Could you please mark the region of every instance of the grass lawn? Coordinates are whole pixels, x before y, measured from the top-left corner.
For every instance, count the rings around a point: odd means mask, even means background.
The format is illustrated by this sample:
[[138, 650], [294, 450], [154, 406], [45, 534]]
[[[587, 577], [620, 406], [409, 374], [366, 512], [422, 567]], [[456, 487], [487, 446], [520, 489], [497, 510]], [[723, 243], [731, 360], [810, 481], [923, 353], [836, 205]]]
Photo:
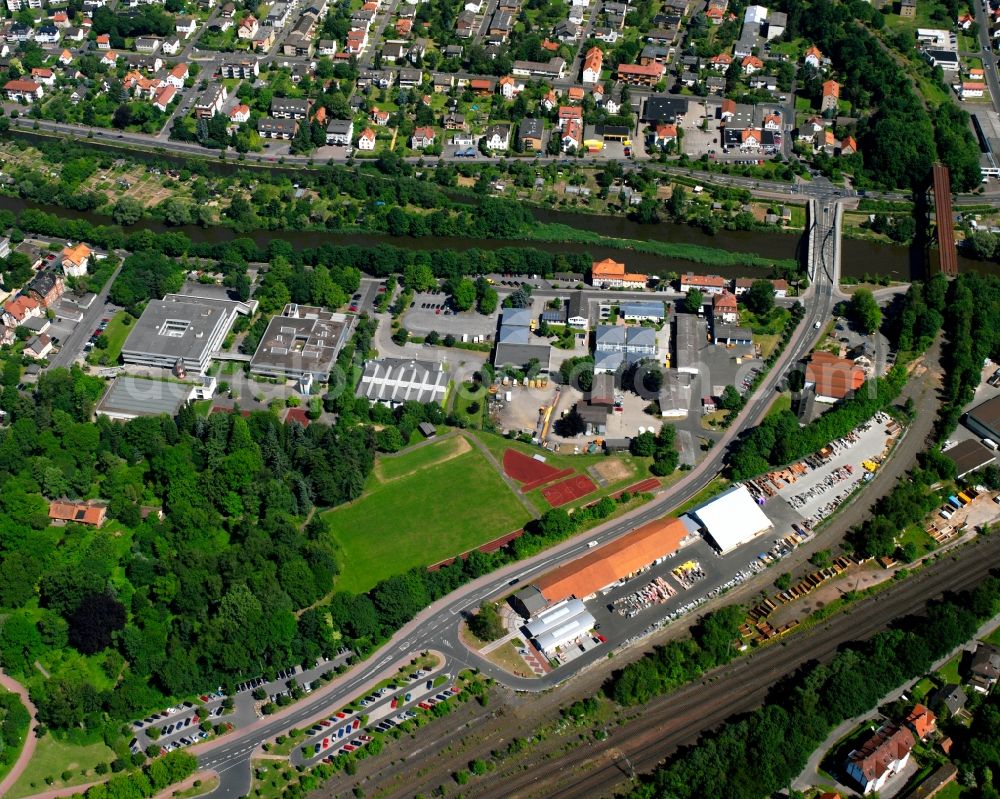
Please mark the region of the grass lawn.
[[911, 693], [913, 697], [916, 701], [923, 701], [932, 690], [936, 687], [934, 683], [930, 678], [926, 677], [917, 682], [913, 687]]
[[715, 496], [730, 487], [730, 481], [722, 477], [716, 477], [710, 483], [687, 502], [676, 508], [672, 509], [672, 515], [678, 516], [704, 503], [709, 499]]
[[489, 462], [478, 451], [474, 450], [382, 485], [372, 486], [360, 499], [347, 506], [329, 511], [327, 515], [334, 537], [341, 550], [341, 575], [336, 588], [358, 592], [368, 590], [382, 579], [420, 565], [429, 565], [477, 546], [518, 528], [531, 517]]
[[898, 541], [900, 547], [912, 542], [917, 548], [917, 557], [922, 556], [934, 550], [937, 546], [935, 541], [922, 529], [915, 525], [909, 525], [903, 532]]
[[964, 788], [957, 782], [952, 782], [939, 791], [936, 795], [936, 799], [957, 799], [964, 795]]
[[[97, 763], [104, 762], [111, 763], [116, 757], [115, 752], [101, 741], [86, 745], [77, 745], [56, 740], [50, 732], [39, 741], [35, 752], [22, 776], [12, 788], [6, 799], [16, 799], [46, 790], [71, 786], [93, 781], [98, 778], [93, 770]], [[70, 771], [72, 775], [68, 781], [62, 781], [61, 776], [64, 771]], [[45, 780], [48, 776], [54, 779], [51, 785], [47, 785]]]
[[985, 639], [986, 642], [992, 644], [1000, 646], [1000, 628], [998, 628]]
[[791, 395], [786, 392], [778, 396], [771, 405], [766, 416], [771, 416], [786, 410], [790, 410], [791, 406]]
[[940, 677], [943, 683], [961, 684], [962, 682], [959, 672], [959, 666], [962, 653], [958, 653], [957, 655], [947, 662], [939, 669], [937, 673]]
[[483, 410], [486, 405], [487, 391], [481, 387], [473, 391], [471, 382], [465, 382], [460, 385], [456, 384], [453, 390], [455, 394], [454, 401], [454, 411], [457, 416], [465, 420], [470, 427], [482, 428]]
[[429, 444], [389, 457], [383, 456], [378, 458], [373, 474], [379, 483], [386, 483], [401, 478], [467, 451], [469, 446], [462, 437], [454, 437]]
[[108, 361], [112, 364], [117, 364], [124, 342], [131, 331], [134, 321], [126, 311], [122, 310], [115, 314], [111, 319], [102, 335], [107, 340], [108, 346], [103, 350], [96, 347], [89, 353], [88, 360], [95, 364], [102, 354], [106, 354]]

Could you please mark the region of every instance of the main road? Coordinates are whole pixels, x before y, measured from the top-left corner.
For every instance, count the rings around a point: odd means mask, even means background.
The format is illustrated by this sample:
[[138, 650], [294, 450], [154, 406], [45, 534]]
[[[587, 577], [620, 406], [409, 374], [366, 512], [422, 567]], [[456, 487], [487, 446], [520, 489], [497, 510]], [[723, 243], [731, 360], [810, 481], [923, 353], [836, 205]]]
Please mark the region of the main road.
[[[835, 202], [820, 203], [813, 201], [810, 207], [810, 254], [817, 263], [810, 264], [811, 286], [803, 297], [807, 311], [783, 353], [736, 420], [702, 462], [685, 477], [649, 503], [617, 519], [568, 540], [532, 558], [521, 561], [473, 581], [432, 604], [399, 631], [361, 666], [286, 710], [219, 739], [193, 748], [201, 768], [216, 772], [221, 780], [212, 797], [242, 797], [249, 793], [251, 785], [250, 757], [260, 744], [292, 727], [303, 727], [351, 699], [416, 652], [435, 649], [454, 662], [482, 667], [485, 663], [466, 650], [457, 652], [455, 632], [463, 614], [485, 599], [503, 592], [514, 580], [524, 582], [587, 551], [589, 540], [604, 544], [649, 521], [656, 519], [703, 490], [721, 471], [728, 444], [765, 415], [784, 376], [786, 367], [800, 359], [813, 347], [830, 315], [837, 294], [838, 262], [837, 229], [838, 207]], [[559, 684], [587, 665], [581, 659], [540, 679], [523, 679], [501, 674], [504, 683], [519, 691], [541, 691]]]

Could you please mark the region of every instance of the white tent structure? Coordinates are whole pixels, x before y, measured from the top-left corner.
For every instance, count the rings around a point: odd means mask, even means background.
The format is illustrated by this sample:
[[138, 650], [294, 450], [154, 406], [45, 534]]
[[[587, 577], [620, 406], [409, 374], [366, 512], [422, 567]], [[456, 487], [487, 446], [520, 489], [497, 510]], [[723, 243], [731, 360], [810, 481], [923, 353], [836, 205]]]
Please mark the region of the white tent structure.
[[723, 554], [727, 553], [773, 528], [773, 524], [760, 508], [745, 486], [738, 485], [691, 512], [712, 544]]

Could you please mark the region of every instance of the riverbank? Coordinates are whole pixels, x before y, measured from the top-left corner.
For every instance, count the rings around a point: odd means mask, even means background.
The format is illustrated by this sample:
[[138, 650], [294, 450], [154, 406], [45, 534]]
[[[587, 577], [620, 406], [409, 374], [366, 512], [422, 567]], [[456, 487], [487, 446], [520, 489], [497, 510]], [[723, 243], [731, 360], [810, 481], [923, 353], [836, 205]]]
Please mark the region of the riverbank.
[[712, 248], [690, 243], [627, 239], [606, 236], [591, 230], [585, 230], [561, 223], [538, 223], [523, 234], [525, 239], [558, 243], [592, 243], [603, 247], [647, 253], [714, 267], [732, 267], [747, 266], [757, 268], [781, 267], [793, 270], [798, 269], [798, 262], [793, 258], [769, 258], [753, 253]]

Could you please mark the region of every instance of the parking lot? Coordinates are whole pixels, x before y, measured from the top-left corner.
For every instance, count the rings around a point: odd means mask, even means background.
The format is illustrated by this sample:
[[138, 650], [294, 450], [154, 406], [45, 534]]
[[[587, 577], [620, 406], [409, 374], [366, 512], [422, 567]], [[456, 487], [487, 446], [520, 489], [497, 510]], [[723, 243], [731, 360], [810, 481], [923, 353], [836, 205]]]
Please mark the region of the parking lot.
[[[339, 755], [350, 753], [367, 744], [377, 734], [383, 734], [404, 723], [415, 719], [419, 710], [428, 711], [435, 705], [453, 698], [459, 691], [448, 673], [442, 674], [443, 665], [435, 669], [419, 669], [407, 678], [399, 678], [365, 696], [357, 703], [360, 709], [356, 711], [350, 707], [344, 707], [312, 725], [306, 732], [306, 741], [294, 750], [291, 757], [291, 764], [311, 766], [323, 760], [330, 761]], [[367, 719], [362, 723], [362, 713]]]
[[[294, 680], [307, 693], [311, 691], [311, 685], [323, 674], [331, 671], [348, 660], [352, 654], [345, 649], [332, 660], [321, 660], [312, 668], [305, 670], [296, 666], [281, 671], [272, 679], [258, 677], [241, 683], [234, 687], [232, 710], [225, 710], [227, 695], [222, 685], [213, 692], [202, 695], [132, 722], [131, 727], [133, 737], [130, 747], [133, 752], [143, 751], [152, 744], [159, 746], [164, 753], [194, 744], [209, 737], [209, 733], [199, 728], [203, 718], [198, 714], [200, 709], [205, 719], [213, 726], [224, 722], [238, 726], [260, 718], [260, 705], [265, 701], [274, 701], [284, 694], [290, 695], [289, 681]], [[267, 698], [258, 701], [252, 694], [261, 689]], [[154, 728], [157, 732], [149, 734]]]
[[803, 459], [787, 468], [777, 470], [754, 480], [750, 490], [765, 500], [765, 511], [770, 513], [774, 505], [783, 504], [807, 521], [813, 524], [828, 516], [864, 482], [871, 479], [900, 431], [887, 414], [879, 413], [871, 422], [860, 426], [846, 436], [831, 443], [826, 450]]
[[441, 291], [434, 293], [418, 293], [414, 295], [411, 306], [403, 315], [402, 325], [411, 333], [422, 336], [434, 330], [442, 336], [449, 334], [461, 339], [463, 335], [470, 337], [483, 336], [491, 342], [496, 331], [499, 310], [489, 315], [483, 315], [474, 310], [456, 313], [449, 305], [447, 293]]

